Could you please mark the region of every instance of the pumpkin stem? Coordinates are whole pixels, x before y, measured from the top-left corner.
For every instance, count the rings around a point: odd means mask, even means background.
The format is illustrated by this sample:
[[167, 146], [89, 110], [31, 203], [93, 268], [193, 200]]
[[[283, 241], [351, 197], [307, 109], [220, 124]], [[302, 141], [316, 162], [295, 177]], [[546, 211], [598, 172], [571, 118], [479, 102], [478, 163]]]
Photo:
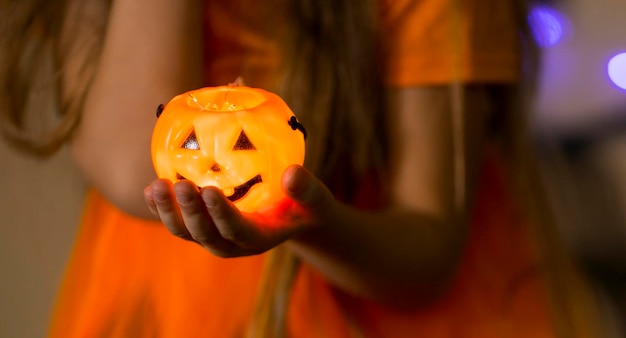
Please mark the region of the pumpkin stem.
[[240, 76], [238, 76], [235, 80], [234, 82], [228, 84], [228, 87], [232, 87], [245, 86], [245, 83], [242, 77]]

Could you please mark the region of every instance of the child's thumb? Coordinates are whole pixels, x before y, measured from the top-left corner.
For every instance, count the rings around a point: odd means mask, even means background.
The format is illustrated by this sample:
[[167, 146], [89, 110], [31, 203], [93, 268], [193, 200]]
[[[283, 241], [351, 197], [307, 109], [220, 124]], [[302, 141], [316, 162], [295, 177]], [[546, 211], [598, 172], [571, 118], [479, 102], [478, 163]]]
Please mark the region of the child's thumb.
[[333, 196], [324, 184], [310, 172], [301, 166], [294, 165], [287, 168], [283, 174], [282, 179], [282, 186], [287, 196], [298, 204], [306, 209], [323, 209], [333, 200]]

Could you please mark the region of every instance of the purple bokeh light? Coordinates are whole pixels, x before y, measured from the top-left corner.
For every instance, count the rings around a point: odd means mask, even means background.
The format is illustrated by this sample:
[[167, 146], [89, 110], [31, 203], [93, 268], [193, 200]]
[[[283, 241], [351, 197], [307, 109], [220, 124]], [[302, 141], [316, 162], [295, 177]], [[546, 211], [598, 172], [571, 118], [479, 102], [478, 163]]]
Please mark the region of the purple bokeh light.
[[544, 48], [551, 47], [562, 41], [565, 36], [569, 33], [570, 26], [570, 22], [566, 16], [559, 11], [551, 7], [543, 5], [537, 5], [532, 8], [527, 18], [535, 40], [539, 46]]

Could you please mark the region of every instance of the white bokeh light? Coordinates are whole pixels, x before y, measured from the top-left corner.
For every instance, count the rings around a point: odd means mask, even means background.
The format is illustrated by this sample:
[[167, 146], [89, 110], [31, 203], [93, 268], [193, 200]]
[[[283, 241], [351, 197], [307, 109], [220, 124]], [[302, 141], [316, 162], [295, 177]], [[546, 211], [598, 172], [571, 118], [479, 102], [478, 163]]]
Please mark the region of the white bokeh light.
[[612, 82], [618, 87], [626, 91], [626, 52], [622, 52], [614, 56], [609, 60], [607, 68], [608, 75]]

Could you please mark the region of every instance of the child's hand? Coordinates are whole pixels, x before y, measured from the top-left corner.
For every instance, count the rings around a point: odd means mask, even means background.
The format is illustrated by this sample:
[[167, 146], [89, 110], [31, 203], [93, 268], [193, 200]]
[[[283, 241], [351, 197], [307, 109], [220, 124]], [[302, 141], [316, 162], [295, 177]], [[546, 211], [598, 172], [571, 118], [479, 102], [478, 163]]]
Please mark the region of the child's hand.
[[184, 239], [195, 241], [216, 255], [223, 257], [233, 257], [257, 254], [268, 250], [299, 233], [322, 223], [331, 214], [336, 203], [330, 191], [315, 177], [301, 166], [293, 166], [286, 169], [283, 175], [281, 184], [287, 197], [282, 203], [268, 210], [254, 213], [242, 213], [224, 195], [220, 190], [214, 187], [205, 187], [200, 191], [191, 181], [182, 181], [172, 184], [169, 180], [157, 179], [143, 191], [146, 202], [153, 213], [158, 216], [171, 233]]

